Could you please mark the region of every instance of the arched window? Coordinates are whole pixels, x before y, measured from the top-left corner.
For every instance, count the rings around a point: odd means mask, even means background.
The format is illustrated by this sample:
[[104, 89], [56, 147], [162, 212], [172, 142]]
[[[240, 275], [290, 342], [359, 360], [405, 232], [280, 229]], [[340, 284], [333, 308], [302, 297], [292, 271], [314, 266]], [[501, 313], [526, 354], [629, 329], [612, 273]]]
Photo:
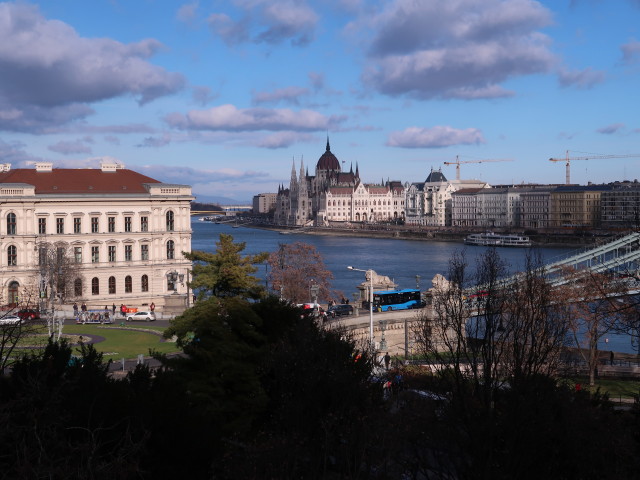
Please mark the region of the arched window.
[[174, 229], [174, 212], [170, 210], [166, 212], [166, 230], [169, 231], [173, 231]]
[[7, 235], [15, 235], [16, 233], [16, 214], [14, 213], [9, 213], [7, 216]]
[[91, 283], [92, 295], [99, 295], [99, 280], [97, 277], [93, 277]]
[[76, 297], [80, 297], [83, 293], [83, 289], [82, 280], [81, 278], [77, 278], [74, 282], [74, 293]]
[[17, 264], [17, 247], [13, 245], [12, 245], [7, 248], [7, 262], [8, 266], [16, 266]]
[[126, 276], [125, 279], [125, 293], [131, 293], [132, 291], [132, 277], [130, 276]]
[[19, 283], [15, 281], [13, 281], [9, 284], [8, 289], [8, 304], [13, 307], [17, 305], [19, 301]]
[[167, 259], [174, 259], [175, 255], [175, 245], [174, 241], [170, 240], [166, 243], [166, 247]]
[[141, 280], [141, 291], [144, 292], [148, 292], [149, 288], [149, 284], [148, 277], [147, 275], [142, 275]]
[[116, 280], [114, 276], [110, 276], [108, 280], [108, 293], [111, 294], [115, 294], [116, 292]]

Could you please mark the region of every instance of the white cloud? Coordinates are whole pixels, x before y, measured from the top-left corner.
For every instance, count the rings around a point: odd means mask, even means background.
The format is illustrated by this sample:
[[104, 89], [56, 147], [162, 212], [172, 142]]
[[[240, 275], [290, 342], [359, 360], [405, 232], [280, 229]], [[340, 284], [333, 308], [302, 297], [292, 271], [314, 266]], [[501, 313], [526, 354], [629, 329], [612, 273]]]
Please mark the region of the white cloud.
[[37, 7], [25, 4], [0, 3], [0, 130], [38, 131], [52, 125], [59, 125], [83, 118], [94, 112], [87, 104], [124, 95], [132, 95], [142, 104], [177, 91], [185, 85], [183, 77], [151, 64], [147, 60], [163, 46], [154, 39], [146, 39], [135, 43], [125, 44], [106, 38], [81, 38], [74, 29], [63, 22], [44, 18]]
[[173, 127], [191, 130], [252, 131], [266, 130], [271, 131], [294, 130], [309, 131], [326, 130], [333, 124], [337, 123], [342, 119], [335, 117], [327, 117], [314, 111], [308, 110], [295, 111], [288, 109], [273, 109], [259, 108], [239, 109], [233, 105], [228, 104], [205, 110], [193, 110], [184, 115], [177, 113], [172, 114], [166, 117], [167, 123]]
[[453, 128], [448, 126], [436, 126], [431, 128], [410, 127], [402, 131], [392, 132], [387, 141], [387, 146], [406, 148], [441, 148], [456, 145], [486, 143], [480, 130], [472, 128], [462, 130]]
[[207, 21], [212, 32], [221, 37], [229, 46], [249, 41], [256, 43], [279, 44], [288, 40], [293, 45], [302, 46], [311, 42], [314, 38], [316, 25], [319, 19], [314, 10], [305, 2], [301, 0], [284, 0], [276, 2], [269, 0], [237, 0], [233, 3], [243, 11], [241, 18], [237, 21], [225, 13], [217, 13], [210, 15]]
[[605, 74], [600, 71], [596, 71], [588, 68], [583, 70], [577, 71], [561, 70], [558, 75], [559, 80], [561, 87], [576, 87], [582, 89], [589, 89], [594, 86], [601, 83], [605, 80]]
[[291, 86], [275, 90], [272, 92], [254, 92], [252, 98], [252, 104], [276, 103], [281, 101], [287, 103], [298, 105], [300, 102], [300, 98], [309, 94], [309, 90], [302, 87]]
[[549, 48], [550, 39], [538, 31], [551, 23], [551, 13], [539, 3], [531, 0], [460, 0], [444, 2], [418, 2], [411, 0], [397, 0], [388, 4], [384, 10], [362, 18], [348, 27], [349, 32], [374, 31], [372, 37], [367, 39], [369, 55], [368, 63], [363, 72], [364, 82], [387, 95], [407, 95], [421, 99], [440, 98], [457, 98], [468, 99], [510, 96], [514, 94], [502, 88], [499, 84], [513, 77], [548, 72], [557, 60]]
[[61, 153], [66, 155], [77, 154], [87, 154], [92, 152], [91, 147], [86, 144], [88, 142], [81, 140], [74, 141], [61, 141], [48, 147], [49, 150], [54, 152]]
[[640, 41], [633, 40], [625, 44], [620, 47], [623, 55], [623, 62], [626, 64], [635, 64], [640, 62]]
[[618, 132], [624, 129], [625, 125], [622, 123], [616, 123], [614, 124], [608, 125], [604, 127], [597, 129], [597, 132], [603, 134], [613, 134]]

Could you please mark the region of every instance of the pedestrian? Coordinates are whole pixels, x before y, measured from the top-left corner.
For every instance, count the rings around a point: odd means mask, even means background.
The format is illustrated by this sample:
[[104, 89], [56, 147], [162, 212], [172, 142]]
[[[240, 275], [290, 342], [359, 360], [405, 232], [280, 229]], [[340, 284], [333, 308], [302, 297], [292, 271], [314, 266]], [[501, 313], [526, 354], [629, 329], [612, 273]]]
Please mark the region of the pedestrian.
[[77, 319], [78, 313], [78, 307], [77, 303], [74, 302], [73, 307], [74, 317], [76, 317]]
[[389, 352], [386, 352], [385, 356], [384, 357], [385, 368], [388, 370], [389, 369], [391, 357], [390, 358]]
[[84, 301], [81, 307], [82, 312], [86, 312], [87, 310], [86, 302], [85, 304]]
[[613, 365], [614, 363], [614, 353], [612, 350], [610, 353], [610, 364]]
[[155, 304], [153, 301], [150, 305], [150, 308], [151, 312], [154, 312], [155, 308]]
[[115, 304], [116, 303], [112, 304], [112, 313], [115, 319], [116, 308]]

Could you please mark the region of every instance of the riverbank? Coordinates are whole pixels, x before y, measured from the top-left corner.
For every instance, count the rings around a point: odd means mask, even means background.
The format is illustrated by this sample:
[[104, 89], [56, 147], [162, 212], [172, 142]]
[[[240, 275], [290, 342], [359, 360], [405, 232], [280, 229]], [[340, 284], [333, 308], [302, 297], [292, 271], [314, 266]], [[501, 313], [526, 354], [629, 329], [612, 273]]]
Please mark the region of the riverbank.
[[[438, 229], [434, 227], [406, 226], [390, 226], [364, 225], [350, 228], [340, 227], [298, 227], [277, 225], [262, 223], [247, 223], [242, 226], [254, 228], [277, 231], [284, 235], [293, 233], [301, 234], [351, 237], [397, 239], [423, 241], [433, 241], [463, 243], [466, 236], [472, 233], [478, 233], [483, 230], [460, 230], [451, 228], [443, 229]], [[602, 232], [570, 232], [565, 233], [556, 232], [529, 234], [518, 232], [529, 237], [534, 246], [549, 247], [574, 247], [578, 248], [608, 241], [620, 233]], [[508, 232], [499, 232], [495, 233], [510, 233]]]

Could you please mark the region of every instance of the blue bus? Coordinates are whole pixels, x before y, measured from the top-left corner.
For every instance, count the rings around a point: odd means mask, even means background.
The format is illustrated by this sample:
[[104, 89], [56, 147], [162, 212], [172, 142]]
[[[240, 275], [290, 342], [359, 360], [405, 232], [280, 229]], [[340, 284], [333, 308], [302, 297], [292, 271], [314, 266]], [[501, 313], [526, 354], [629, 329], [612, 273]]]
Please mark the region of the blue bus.
[[[421, 308], [424, 306], [421, 296], [420, 290], [416, 289], [405, 289], [401, 290], [394, 290], [373, 292], [373, 307], [374, 311], [386, 311], [406, 309]], [[369, 301], [363, 301], [363, 308], [369, 308]]]

